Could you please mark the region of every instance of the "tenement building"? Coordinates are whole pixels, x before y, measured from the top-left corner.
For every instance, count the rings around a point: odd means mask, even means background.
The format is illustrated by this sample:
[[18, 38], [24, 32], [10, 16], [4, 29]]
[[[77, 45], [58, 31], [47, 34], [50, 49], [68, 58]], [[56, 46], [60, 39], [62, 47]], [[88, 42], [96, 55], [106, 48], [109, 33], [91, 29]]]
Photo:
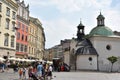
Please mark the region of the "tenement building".
[[15, 33], [16, 33], [15, 31], [16, 27], [15, 29], [16, 25], [16, 20], [17, 8], [18, 8], [17, 4], [15, 0], [0, 0], [0, 56], [5, 58], [10, 57], [15, 57], [16, 47], [16, 37]]
[[17, 24], [16, 41], [16, 57], [23, 58], [27, 58], [28, 56], [27, 48], [28, 46], [28, 34], [29, 20], [29, 5], [26, 6], [23, 0], [21, 3], [20, 0], [16, 0], [19, 7], [18, 6], [17, 15], [17, 22], [16, 20]]
[[45, 39], [44, 28], [42, 27], [42, 23], [40, 22], [38, 18], [30, 17], [29, 24], [28, 33], [29, 31], [28, 44], [28, 57], [31, 58], [35, 58], [40, 60], [43, 59], [44, 52], [45, 48]]

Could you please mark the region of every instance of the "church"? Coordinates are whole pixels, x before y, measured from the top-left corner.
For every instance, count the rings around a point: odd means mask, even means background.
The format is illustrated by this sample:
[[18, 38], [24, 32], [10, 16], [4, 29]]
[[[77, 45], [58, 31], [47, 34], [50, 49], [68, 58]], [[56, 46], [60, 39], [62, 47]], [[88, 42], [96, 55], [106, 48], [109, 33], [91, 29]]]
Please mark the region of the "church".
[[85, 26], [84, 26], [81, 21], [80, 23], [77, 27], [77, 38], [73, 38], [71, 41], [70, 46], [70, 62], [69, 60], [71, 68], [71, 69], [80, 70], [87, 70], [104, 71], [110, 71], [111, 69], [111, 65], [112, 65], [110, 61], [106, 58], [113, 56], [118, 57], [117, 63], [116, 61], [114, 64], [112, 70], [116, 72], [120, 71], [120, 58], [119, 60], [120, 54], [120, 36], [115, 35], [111, 29], [105, 25], [105, 18], [101, 13], [101, 11], [97, 18], [97, 26], [92, 29], [88, 35], [85, 35], [84, 30]]

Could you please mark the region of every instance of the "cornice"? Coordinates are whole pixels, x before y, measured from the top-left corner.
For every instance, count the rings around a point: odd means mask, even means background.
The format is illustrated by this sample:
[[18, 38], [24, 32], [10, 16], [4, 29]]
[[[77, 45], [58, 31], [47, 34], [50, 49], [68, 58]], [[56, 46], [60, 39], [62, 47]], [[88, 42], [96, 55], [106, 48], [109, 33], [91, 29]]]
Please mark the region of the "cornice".
[[13, 51], [17, 51], [14, 49], [7, 48], [3, 47], [0, 47], [0, 49], [4, 49]]
[[18, 7], [17, 3], [15, 3], [11, 0], [1, 0], [1, 1], [13, 9], [17, 11]]
[[24, 18], [18, 15], [17, 14], [17, 19], [25, 23], [27, 23], [27, 25], [29, 25], [29, 21], [24, 19]]

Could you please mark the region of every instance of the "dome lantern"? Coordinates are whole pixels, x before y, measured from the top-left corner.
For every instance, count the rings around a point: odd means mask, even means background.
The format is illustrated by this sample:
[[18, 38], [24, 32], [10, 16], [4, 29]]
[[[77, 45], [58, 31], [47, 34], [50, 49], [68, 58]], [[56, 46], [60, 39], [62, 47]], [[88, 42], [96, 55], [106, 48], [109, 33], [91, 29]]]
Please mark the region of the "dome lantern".
[[104, 21], [105, 17], [101, 14], [101, 11], [97, 18], [97, 26], [105, 26]]

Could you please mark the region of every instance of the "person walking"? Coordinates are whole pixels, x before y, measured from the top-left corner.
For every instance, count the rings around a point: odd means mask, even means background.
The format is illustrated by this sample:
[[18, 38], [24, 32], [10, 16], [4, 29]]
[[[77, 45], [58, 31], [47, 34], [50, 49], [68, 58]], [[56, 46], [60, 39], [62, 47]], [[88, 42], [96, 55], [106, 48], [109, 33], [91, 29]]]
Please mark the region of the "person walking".
[[48, 75], [50, 78], [50, 80], [54, 78], [52, 78], [52, 73], [53, 69], [51, 64], [50, 66], [49, 64]]
[[24, 66], [22, 70], [23, 70], [23, 78], [26, 79], [26, 68]]
[[29, 66], [28, 71], [28, 75], [29, 79], [27, 80], [31, 80], [32, 79], [33, 67], [31, 66]]
[[23, 72], [21, 67], [19, 70], [19, 78], [22, 79], [22, 76]]
[[41, 61], [39, 64], [38, 62], [37, 69], [37, 74], [39, 79], [42, 79], [42, 72], [43, 66]]

